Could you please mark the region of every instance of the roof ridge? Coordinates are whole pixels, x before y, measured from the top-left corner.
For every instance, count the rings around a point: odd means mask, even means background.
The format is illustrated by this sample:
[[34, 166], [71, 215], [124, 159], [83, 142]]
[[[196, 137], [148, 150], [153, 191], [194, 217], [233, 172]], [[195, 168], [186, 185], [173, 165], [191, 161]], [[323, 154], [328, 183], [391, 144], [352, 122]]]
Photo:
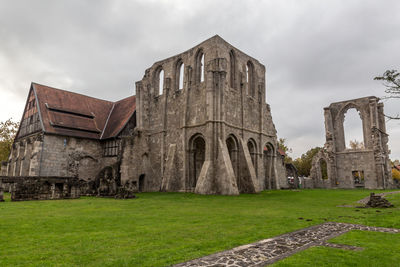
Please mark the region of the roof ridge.
[[113, 103], [113, 105], [108, 115], [106, 122], [102, 131], [102, 134], [101, 134], [99, 139], [101, 140], [103, 137], [105, 131], [107, 127], [109, 120], [114, 109], [116, 103]]
[[46, 87], [55, 90], [63, 91], [69, 93], [73, 94], [90, 98], [106, 102], [110, 103], [114, 103], [113, 101], [102, 99], [91, 96], [86, 95], [81, 93], [73, 92], [68, 90], [57, 88], [50, 86], [42, 84], [41, 84], [34, 82], [30, 82], [34, 85], [36, 85]]

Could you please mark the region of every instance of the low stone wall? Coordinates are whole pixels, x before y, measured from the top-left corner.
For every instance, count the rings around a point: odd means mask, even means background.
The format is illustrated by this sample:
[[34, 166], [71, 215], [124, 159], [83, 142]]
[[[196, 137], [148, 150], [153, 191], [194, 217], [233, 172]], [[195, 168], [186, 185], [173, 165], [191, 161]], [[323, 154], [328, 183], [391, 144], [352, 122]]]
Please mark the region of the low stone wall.
[[2, 200], [3, 193], [5, 188], [4, 187], [8, 185], [11, 189], [11, 201], [36, 200], [61, 199], [76, 198], [80, 198], [80, 193], [78, 179], [70, 177], [8, 177], [2, 176], [0, 179], [0, 197]]
[[14, 177], [0, 176], [0, 202], [4, 201], [3, 196], [5, 191], [11, 192], [11, 201], [37, 200], [68, 199], [78, 198], [82, 195], [89, 196], [110, 197], [127, 199], [128, 198], [135, 198], [134, 192], [135, 190], [128, 182], [123, 185], [117, 185], [115, 181], [111, 179], [103, 179], [97, 182], [92, 180], [88, 182], [72, 177]]
[[314, 180], [311, 178], [304, 178], [303, 181], [303, 188], [306, 189], [311, 189], [315, 188], [314, 184]]

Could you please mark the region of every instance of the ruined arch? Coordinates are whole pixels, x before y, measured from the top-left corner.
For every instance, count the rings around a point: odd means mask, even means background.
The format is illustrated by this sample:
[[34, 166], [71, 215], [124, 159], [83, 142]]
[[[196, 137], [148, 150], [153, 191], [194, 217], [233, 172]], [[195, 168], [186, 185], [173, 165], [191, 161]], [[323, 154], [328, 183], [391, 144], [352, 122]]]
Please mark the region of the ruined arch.
[[255, 97], [255, 75], [254, 64], [249, 60], [246, 65], [246, 80], [248, 88], [248, 94], [253, 97]]
[[319, 160], [318, 165], [319, 163], [319, 173], [320, 179], [325, 180], [329, 179], [328, 178], [328, 164], [325, 158], [321, 157]]
[[206, 150], [206, 142], [204, 136], [200, 134], [196, 134], [191, 137], [191, 138], [189, 142], [189, 149], [190, 147], [189, 155], [190, 159], [189, 160], [189, 176], [188, 187], [192, 190], [194, 190], [196, 186], [202, 168], [205, 160]]
[[352, 109], [355, 109], [358, 113], [360, 117], [362, 126], [362, 134], [363, 136], [361, 141], [362, 141], [365, 147], [367, 147], [366, 136], [366, 130], [365, 120], [366, 116], [360, 106], [352, 102], [350, 102], [343, 106], [339, 111], [335, 119], [336, 131], [337, 131], [336, 136], [336, 141], [337, 139], [336, 146], [338, 151], [343, 151], [346, 149], [346, 136], [344, 124], [345, 124], [345, 117], [348, 111]]
[[175, 65], [175, 89], [178, 90], [183, 89], [184, 85], [184, 79], [185, 65], [182, 59], [178, 59]]
[[156, 68], [154, 75], [154, 79], [153, 83], [154, 91], [155, 95], [161, 95], [163, 94], [164, 82], [164, 71], [162, 66], [160, 66]]
[[231, 50], [229, 54], [230, 60], [230, 87], [234, 89], [236, 89], [236, 58], [235, 54], [233, 50]]
[[200, 48], [197, 52], [195, 58], [195, 83], [198, 84], [204, 81], [205, 74], [204, 71], [204, 61], [205, 55], [202, 48]]
[[264, 172], [265, 176], [264, 178], [265, 184], [265, 188], [267, 189], [271, 189], [276, 188], [275, 175], [275, 154], [276, 152], [274, 146], [270, 143], [269, 142], [264, 145], [263, 151], [263, 155], [264, 161], [263, 160], [264, 168]]
[[256, 173], [257, 175], [257, 145], [254, 139], [250, 138], [247, 143], [247, 145], [251, 159], [252, 162]]

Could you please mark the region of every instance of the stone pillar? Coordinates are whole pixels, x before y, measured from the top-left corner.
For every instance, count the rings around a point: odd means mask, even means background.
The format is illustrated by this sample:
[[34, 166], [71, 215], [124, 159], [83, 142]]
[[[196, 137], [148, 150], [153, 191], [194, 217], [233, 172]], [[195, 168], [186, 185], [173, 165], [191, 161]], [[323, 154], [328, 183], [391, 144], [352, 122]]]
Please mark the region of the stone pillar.
[[20, 176], [27, 176], [29, 175], [29, 171], [31, 158], [32, 148], [32, 144], [30, 141], [30, 139], [28, 139], [23, 143], [25, 143], [24, 147], [25, 147], [23, 156], [21, 160], [21, 165]]
[[42, 149], [43, 142], [41, 138], [38, 138], [33, 142], [32, 149], [30, 156], [30, 160], [28, 176], [39, 176], [40, 168], [40, 161], [41, 157]]

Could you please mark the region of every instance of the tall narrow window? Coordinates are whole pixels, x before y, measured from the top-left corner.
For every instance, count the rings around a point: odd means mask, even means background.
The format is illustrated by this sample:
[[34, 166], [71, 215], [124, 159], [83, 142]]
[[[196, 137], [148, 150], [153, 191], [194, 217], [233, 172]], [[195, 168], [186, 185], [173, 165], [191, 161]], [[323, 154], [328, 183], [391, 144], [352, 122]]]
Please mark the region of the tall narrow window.
[[230, 87], [236, 89], [236, 63], [235, 56], [233, 50], [231, 50], [230, 53]]
[[251, 61], [248, 61], [246, 67], [246, 79], [248, 87], [248, 94], [252, 96], [253, 97], [255, 97], [255, 82], [254, 71], [254, 67]]
[[180, 67], [179, 74], [179, 89], [183, 89], [184, 77], [184, 64], [182, 63]]
[[195, 84], [198, 84], [204, 81], [204, 54], [202, 49], [199, 49], [196, 54], [195, 57], [195, 69], [194, 74], [195, 80]]
[[176, 64], [175, 71], [175, 86], [176, 90], [178, 90], [183, 89], [184, 83], [184, 64], [181, 59], [179, 59]]
[[158, 77], [158, 83], [159, 95], [162, 95], [163, 94], [164, 80], [164, 71], [162, 68], [159, 72]]
[[249, 80], [249, 69], [247, 64], [246, 66], [246, 81], [248, 84]]
[[204, 54], [202, 54], [200, 62], [201, 66], [200, 70], [201, 72], [200, 78], [200, 82], [203, 82], [204, 80]]

